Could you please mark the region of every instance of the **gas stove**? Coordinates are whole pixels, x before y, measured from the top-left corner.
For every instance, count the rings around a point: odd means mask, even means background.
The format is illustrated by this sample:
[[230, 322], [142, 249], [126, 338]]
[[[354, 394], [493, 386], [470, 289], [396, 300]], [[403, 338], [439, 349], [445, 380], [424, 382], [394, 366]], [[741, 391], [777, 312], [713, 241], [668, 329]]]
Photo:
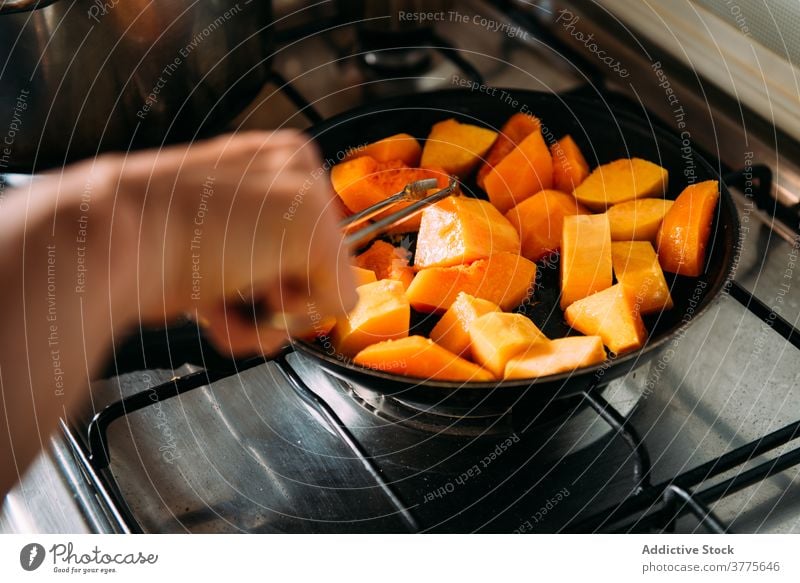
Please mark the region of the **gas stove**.
[[[797, 169], [787, 156], [797, 150], [792, 138], [780, 135], [780, 149], [755, 116], [687, 71], [665, 51], [643, 43], [636, 52], [614, 35], [606, 19], [579, 3], [486, 3], [475, 0], [438, 12], [424, 36], [405, 37], [415, 50], [387, 52], [378, 35], [319, 7], [277, 15], [279, 49], [275, 55], [273, 80], [231, 129], [301, 127], [379, 97], [461, 86], [479, 90], [503, 87], [603, 95], [608, 101], [649, 114], [653, 124], [689, 124], [692, 142], [715, 160], [736, 197], [742, 229], [734, 281], [708, 310], [674, 338], [656, 358], [619, 380], [591, 387], [576, 398], [537, 410], [517, 407], [474, 414], [392, 397], [333, 377], [291, 346], [274, 358], [229, 362], [216, 355], [191, 323], [144, 332], [118, 349], [104, 380], [95, 383], [92, 408], [79, 418], [64, 420], [63, 431], [4, 503], [0, 529], [55, 532], [653, 532], [800, 532], [800, 451], [794, 441], [800, 431], [799, 294], [800, 227], [795, 210]], [[621, 64], [607, 68], [575, 33], [579, 26]], [[678, 118], [666, 85], [681, 99]], [[573, 14], [565, 27], [564, 9]]]

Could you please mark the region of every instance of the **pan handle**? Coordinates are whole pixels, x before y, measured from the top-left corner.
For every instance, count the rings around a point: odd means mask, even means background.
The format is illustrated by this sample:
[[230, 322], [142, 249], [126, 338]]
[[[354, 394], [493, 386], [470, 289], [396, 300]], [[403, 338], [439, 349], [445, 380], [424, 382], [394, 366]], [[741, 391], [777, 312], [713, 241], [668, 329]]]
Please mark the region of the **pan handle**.
[[728, 173], [723, 176], [723, 181], [726, 185], [735, 187], [743, 190], [746, 187], [753, 189], [756, 195], [756, 201], [760, 206], [766, 203], [768, 200], [772, 200], [773, 180], [772, 170], [767, 166], [763, 164], [752, 164], [749, 168], [743, 169]]
[[753, 164], [752, 167], [727, 174], [723, 177], [723, 181], [729, 186], [733, 186], [746, 193], [750, 191], [755, 204], [759, 209], [780, 220], [794, 233], [800, 223], [800, 203], [791, 205], [786, 204], [780, 200], [774, 189], [774, 183], [772, 171], [769, 167], [763, 164]]
[[58, 0], [6, 0], [1, 2], [0, 3], [0, 15], [7, 14], [30, 11], [38, 9], [44, 8], [57, 1]]

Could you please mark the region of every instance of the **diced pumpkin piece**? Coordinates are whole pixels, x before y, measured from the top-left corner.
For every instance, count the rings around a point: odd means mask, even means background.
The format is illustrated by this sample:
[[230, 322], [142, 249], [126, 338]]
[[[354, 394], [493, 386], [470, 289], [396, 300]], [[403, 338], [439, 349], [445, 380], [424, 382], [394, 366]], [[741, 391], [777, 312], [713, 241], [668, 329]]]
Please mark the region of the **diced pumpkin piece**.
[[574, 302], [592, 294], [610, 287], [613, 282], [611, 248], [610, 229], [607, 215], [576, 215], [564, 217], [560, 263], [561, 271], [561, 308], [565, 309]]
[[484, 185], [490, 201], [494, 204], [501, 213], [505, 213], [518, 204], [541, 190], [553, 188], [553, 166], [550, 152], [540, 132], [534, 132], [527, 137], [495, 166], [485, 177]]
[[330, 175], [332, 186], [334, 190], [351, 213], [355, 213], [384, 199], [384, 192], [380, 183], [388, 174], [392, 170], [407, 168], [401, 161], [397, 160], [384, 162], [380, 162], [369, 156], [362, 156], [349, 160], [344, 161], [332, 167]]
[[672, 308], [673, 304], [669, 289], [655, 251], [650, 243], [645, 241], [612, 242], [612, 254], [613, 268], [618, 282], [624, 285], [629, 291], [629, 295], [634, 299], [634, 306], [642, 315]]
[[551, 252], [560, 249], [564, 217], [579, 214], [588, 214], [587, 210], [575, 200], [574, 196], [554, 190], [543, 190], [522, 202], [507, 213], [506, 217], [517, 230], [521, 239], [521, 254], [532, 261], [537, 261]]
[[519, 305], [531, 292], [536, 273], [536, 265], [523, 257], [509, 253], [499, 253], [485, 259], [478, 260], [468, 265], [460, 265], [449, 267], [436, 267], [424, 269], [417, 273], [407, 291], [407, 295], [414, 309], [423, 312], [445, 311], [452, 305], [460, 292], [466, 293], [495, 303], [503, 310], [508, 311]]
[[382, 340], [402, 338], [408, 336], [410, 321], [410, 308], [402, 283], [392, 280], [380, 280], [357, 288], [358, 300], [355, 307], [347, 317], [339, 318], [333, 332], [333, 344], [340, 353], [349, 356], [353, 356], [366, 347]]
[[474, 320], [469, 328], [471, 347], [473, 359], [498, 377], [502, 377], [507, 363], [510, 359], [538, 343], [547, 342], [547, 338], [532, 321], [522, 314], [516, 313], [490, 312]]
[[504, 378], [509, 379], [517, 379], [534, 378], [574, 371], [580, 368], [591, 366], [603, 362], [606, 358], [606, 354], [601, 336], [576, 336], [556, 339], [551, 341], [538, 343], [526, 351], [509, 360], [505, 367]]
[[541, 122], [534, 116], [523, 113], [515, 113], [503, 125], [496, 140], [486, 156], [485, 162], [480, 167], [476, 179], [478, 186], [485, 188], [484, 181], [487, 174], [508, 154], [527, 137], [532, 133], [541, 131]]
[[565, 311], [566, 321], [572, 328], [586, 335], [597, 335], [603, 338], [603, 343], [613, 352], [619, 354], [640, 348], [644, 345], [647, 337], [647, 331], [629, 293], [621, 283], [572, 303]]
[[607, 213], [611, 229], [611, 236], [613, 241], [654, 241], [664, 217], [673, 204], [673, 201], [659, 198], [644, 198], [617, 204], [608, 209]]
[[487, 300], [476, 298], [463, 292], [458, 294], [455, 300], [430, 333], [430, 338], [451, 352], [469, 358], [471, 354], [470, 349], [471, 345], [470, 341], [469, 326], [475, 319], [489, 312], [499, 312], [500, 308], [495, 304]]
[[364, 348], [354, 358], [355, 363], [379, 371], [404, 375], [426, 379], [458, 381], [494, 381], [492, 374], [479, 366], [456, 355], [423, 336], [414, 335], [403, 339], [383, 341]]
[[668, 175], [667, 170], [651, 162], [638, 158], [620, 159], [597, 167], [574, 191], [575, 198], [590, 209], [599, 212], [603, 212], [610, 206], [636, 199], [651, 197], [663, 197], [667, 185]]
[[460, 123], [453, 118], [434, 124], [425, 142], [422, 154], [421, 163], [422, 168], [440, 168], [449, 174], [464, 177], [477, 165], [495, 141], [497, 133], [489, 129], [473, 125]]
[[[331, 169], [331, 180], [333, 188], [348, 209], [354, 213], [373, 205], [403, 190], [408, 183], [429, 178], [437, 178], [439, 190], [449, 184], [449, 176], [440, 170], [407, 167], [399, 160], [380, 162], [369, 156], [361, 156], [338, 164]], [[420, 215], [417, 214], [402, 222], [403, 230], [397, 232], [407, 232], [419, 229]], [[410, 204], [405, 202], [393, 205], [375, 218], [381, 218]]]
[[353, 273], [356, 287], [377, 281], [376, 273], [371, 269], [367, 269], [355, 266], [350, 266]]
[[589, 174], [589, 166], [582, 153], [570, 135], [566, 135], [550, 147], [553, 164], [553, 180], [554, 188], [563, 192], [572, 193], [575, 188], [580, 185]]
[[711, 180], [689, 186], [680, 194], [665, 216], [657, 236], [659, 261], [665, 271], [687, 276], [698, 276], [703, 273], [707, 246], [713, 219], [719, 196], [719, 186], [717, 181]]
[[380, 162], [386, 162], [397, 160], [410, 167], [414, 167], [419, 165], [422, 149], [417, 139], [406, 133], [400, 133], [382, 139], [352, 151], [348, 155], [345, 159], [352, 159], [363, 156], [369, 156]]
[[368, 249], [355, 257], [356, 265], [360, 268], [373, 271], [378, 280], [388, 279], [400, 281], [404, 288], [408, 288], [414, 276], [414, 270], [409, 266], [410, 252], [402, 247], [396, 247], [384, 241], [377, 240]]
[[447, 198], [433, 205], [426, 207], [423, 212], [418, 236], [414, 261], [415, 269], [439, 266], [448, 266], [471, 262], [501, 252], [520, 253], [520, 240], [516, 230], [502, 214], [489, 202], [478, 199], [460, 196]]

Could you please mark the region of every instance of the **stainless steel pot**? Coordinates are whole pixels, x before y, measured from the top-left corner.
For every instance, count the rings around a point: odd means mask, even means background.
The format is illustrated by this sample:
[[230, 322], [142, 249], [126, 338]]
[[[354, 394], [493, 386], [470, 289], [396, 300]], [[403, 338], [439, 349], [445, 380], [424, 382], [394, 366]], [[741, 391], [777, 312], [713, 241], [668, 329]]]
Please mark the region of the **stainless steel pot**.
[[0, 0], [0, 104], [0, 172], [38, 170], [109, 150], [124, 150], [184, 140], [220, 129], [252, 99], [268, 78], [271, 47], [271, 1], [257, 0]]

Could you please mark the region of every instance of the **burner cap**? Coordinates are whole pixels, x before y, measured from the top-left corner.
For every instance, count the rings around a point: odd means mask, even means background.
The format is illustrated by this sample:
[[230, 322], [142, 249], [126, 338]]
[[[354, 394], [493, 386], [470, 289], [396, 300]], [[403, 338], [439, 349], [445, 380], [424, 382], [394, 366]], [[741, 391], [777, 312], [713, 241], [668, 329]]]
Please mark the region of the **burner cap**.
[[362, 67], [381, 76], [398, 76], [419, 74], [429, 69], [432, 61], [431, 53], [432, 35], [432, 29], [427, 27], [417, 28], [403, 28], [395, 30], [377, 29], [361, 26], [358, 31], [359, 53], [359, 61]]

